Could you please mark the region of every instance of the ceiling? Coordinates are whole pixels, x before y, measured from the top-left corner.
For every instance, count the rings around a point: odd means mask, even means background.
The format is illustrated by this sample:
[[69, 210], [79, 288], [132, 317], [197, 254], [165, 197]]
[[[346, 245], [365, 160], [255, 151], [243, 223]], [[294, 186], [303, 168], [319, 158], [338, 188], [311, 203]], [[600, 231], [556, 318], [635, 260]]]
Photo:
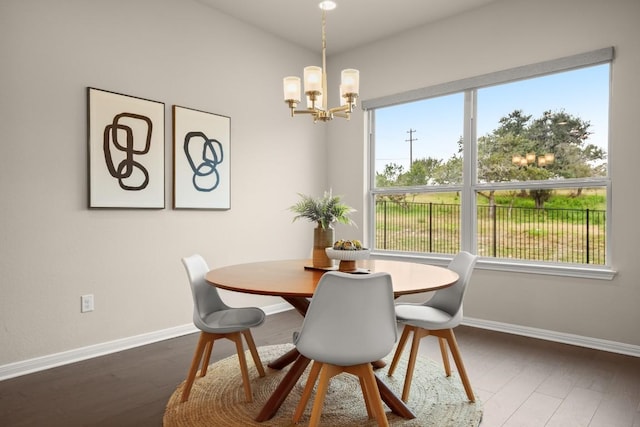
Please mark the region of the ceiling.
[[[452, 16], [490, 3], [496, 0], [336, 0], [337, 8], [326, 13], [327, 54], [335, 54], [395, 35], [404, 31]], [[318, 6], [319, 0], [197, 0], [223, 13], [311, 50], [321, 52], [321, 11]]]

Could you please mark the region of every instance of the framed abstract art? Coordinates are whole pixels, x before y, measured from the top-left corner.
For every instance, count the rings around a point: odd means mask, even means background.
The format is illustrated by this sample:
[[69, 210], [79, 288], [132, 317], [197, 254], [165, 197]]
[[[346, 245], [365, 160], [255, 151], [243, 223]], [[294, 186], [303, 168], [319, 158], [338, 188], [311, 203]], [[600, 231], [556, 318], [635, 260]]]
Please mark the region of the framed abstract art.
[[165, 207], [164, 142], [164, 103], [163, 103], [88, 87], [88, 132], [89, 154], [89, 208], [152, 208], [161, 209]]
[[177, 209], [230, 209], [230, 117], [223, 116], [174, 105], [173, 110], [173, 131], [174, 177], [173, 206]]

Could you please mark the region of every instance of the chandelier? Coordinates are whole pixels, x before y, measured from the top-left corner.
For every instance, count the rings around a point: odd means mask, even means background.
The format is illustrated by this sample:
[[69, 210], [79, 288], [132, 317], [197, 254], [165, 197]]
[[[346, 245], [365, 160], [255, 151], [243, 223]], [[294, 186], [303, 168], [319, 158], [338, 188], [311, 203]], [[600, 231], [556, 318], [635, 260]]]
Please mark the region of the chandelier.
[[301, 79], [296, 76], [288, 76], [283, 79], [284, 93], [284, 100], [289, 106], [292, 117], [298, 114], [310, 114], [315, 124], [318, 120], [326, 122], [336, 117], [349, 118], [356, 104], [359, 88], [359, 70], [349, 69], [342, 70], [340, 88], [340, 106], [327, 109], [327, 99], [326, 54], [325, 15], [326, 10], [332, 10], [336, 7], [336, 3], [332, 1], [323, 1], [318, 5], [322, 11], [322, 67], [314, 66], [308, 66], [304, 68], [304, 92], [306, 96], [307, 109], [296, 109], [301, 100]]

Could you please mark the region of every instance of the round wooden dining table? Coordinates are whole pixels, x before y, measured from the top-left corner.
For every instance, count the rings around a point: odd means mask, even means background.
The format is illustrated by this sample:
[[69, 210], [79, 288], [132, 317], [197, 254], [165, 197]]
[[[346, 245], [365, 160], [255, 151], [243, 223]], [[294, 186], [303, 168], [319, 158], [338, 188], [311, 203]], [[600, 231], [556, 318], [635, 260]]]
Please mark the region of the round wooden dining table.
[[[219, 288], [233, 291], [259, 295], [278, 296], [290, 303], [301, 315], [305, 315], [319, 280], [328, 269], [316, 269], [311, 267], [311, 261], [306, 259], [245, 263], [213, 269], [204, 276], [209, 283]], [[458, 280], [459, 276], [453, 271], [443, 267], [402, 261], [369, 259], [358, 261], [358, 269], [352, 274], [364, 274], [376, 272], [388, 272], [392, 278], [394, 294], [396, 298], [403, 295], [433, 291], [450, 286]], [[281, 369], [292, 363], [292, 366], [269, 398], [256, 418], [260, 422], [272, 419], [311, 361], [302, 355], [295, 348], [268, 364], [270, 368]], [[384, 383], [376, 377], [382, 399], [393, 412], [400, 416], [410, 419], [416, 417], [399, 397], [395, 395]], [[384, 364], [374, 364], [375, 368]]]

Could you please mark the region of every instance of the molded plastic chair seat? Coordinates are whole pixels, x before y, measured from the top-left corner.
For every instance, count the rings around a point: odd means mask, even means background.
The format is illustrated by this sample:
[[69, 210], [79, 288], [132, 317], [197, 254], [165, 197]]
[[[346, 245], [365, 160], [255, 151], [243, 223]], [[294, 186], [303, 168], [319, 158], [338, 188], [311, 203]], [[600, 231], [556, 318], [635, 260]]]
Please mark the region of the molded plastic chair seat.
[[260, 326], [265, 321], [265, 314], [262, 310], [254, 308], [235, 308], [228, 310], [224, 310], [210, 314], [202, 319], [202, 324], [197, 327], [205, 332], [218, 333], [224, 333], [241, 331], [250, 327]]
[[247, 365], [242, 340], [244, 336], [260, 377], [266, 376], [251, 333], [250, 328], [261, 325], [265, 319], [265, 314], [261, 309], [253, 307], [241, 308], [233, 308], [226, 305], [219, 296], [216, 288], [205, 281], [205, 274], [210, 270], [200, 254], [181, 259], [188, 274], [194, 302], [193, 322], [195, 326], [202, 331], [196, 349], [183, 391], [181, 401], [187, 401], [200, 364], [200, 377], [206, 376], [214, 341], [221, 338], [229, 339], [235, 343], [243, 380], [245, 394], [247, 402], [252, 402], [252, 395]]
[[420, 327], [426, 329], [447, 329], [455, 327], [460, 324], [460, 319], [451, 315], [445, 311], [432, 307], [421, 305], [398, 304], [396, 307], [396, 317], [399, 322], [409, 325]]
[[412, 345], [403, 388], [402, 400], [408, 401], [415, 363], [421, 338], [430, 335], [438, 336], [442, 358], [446, 375], [450, 377], [451, 373], [447, 349], [447, 344], [451, 351], [468, 398], [472, 402], [476, 401], [464, 366], [453, 330], [461, 321], [463, 317], [463, 298], [477, 259], [476, 255], [462, 251], [453, 258], [448, 267], [459, 275], [459, 280], [452, 286], [436, 291], [431, 299], [422, 304], [396, 304], [396, 315], [398, 322], [404, 324], [404, 328], [387, 375], [393, 375], [410, 334], [413, 332]]
[[297, 423], [303, 414], [317, 379], [320, 377], [309, 425], [314, 426], [319, 425], [323, 404], [330, 380], [334, 376], [344, 372], [352, 374], [359, 377], [368, 416], [376, 418], [379, 426], [389, 426], [384, 410], [371, 363], [384, 357], [390, 352], [397, 338], [393, 292], [393, 288], [390, 275], [386, 273], [376, 273], [368, 275], [355, 275], [339, 272], [326, 272], [319, 282], [299, 333], [294, 333], [294, 343], [299, 353], [314, 361], [300, 401], [292, 419]]

